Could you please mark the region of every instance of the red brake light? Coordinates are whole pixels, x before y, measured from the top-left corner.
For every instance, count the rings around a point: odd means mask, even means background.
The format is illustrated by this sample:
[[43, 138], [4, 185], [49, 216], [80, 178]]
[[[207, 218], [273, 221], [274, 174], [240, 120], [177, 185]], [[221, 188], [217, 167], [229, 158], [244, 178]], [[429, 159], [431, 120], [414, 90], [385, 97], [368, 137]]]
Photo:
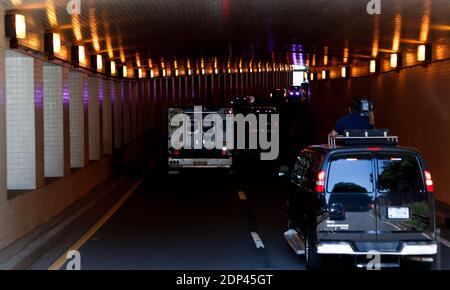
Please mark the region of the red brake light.
[[180, 156], [180, 151], [178, 150], [174, 150], [173, 152], [174, 156], [178, 156], [176, 157]]
[[426, 170], [424, 171], [426, 187], [427, 192], [434, 192], [434, 185], [431, 174], [428, 170]]
[[382, 149], [379, 147], [368, 147], [367, 149], [371, 151], [379, 151]]
[[317, 193], [323, 193], [325, 190], [325, 186], [324, 188], [325, 182], [325, 171], [320, 171], [317, 176], [316, 185], [315, 184], [315, 189]]
[[227, 149], [224, 149], [224, 147], [221, 151], [221, 155], [223, 156], [227, 156], [228, 154]]

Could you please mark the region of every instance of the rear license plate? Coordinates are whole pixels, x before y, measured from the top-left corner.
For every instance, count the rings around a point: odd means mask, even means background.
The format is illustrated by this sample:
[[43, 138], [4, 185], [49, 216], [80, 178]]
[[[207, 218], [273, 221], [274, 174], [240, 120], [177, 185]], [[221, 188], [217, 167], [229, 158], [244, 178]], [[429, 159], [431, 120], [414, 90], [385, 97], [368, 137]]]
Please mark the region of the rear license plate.
[[205, 161], [194, 161], [194, 166], [206, 166], [207, 164], [207, 162]]
[[388, 207], [388, 219], [409, 219], [410, 217], [410, 211], [408, 207]]

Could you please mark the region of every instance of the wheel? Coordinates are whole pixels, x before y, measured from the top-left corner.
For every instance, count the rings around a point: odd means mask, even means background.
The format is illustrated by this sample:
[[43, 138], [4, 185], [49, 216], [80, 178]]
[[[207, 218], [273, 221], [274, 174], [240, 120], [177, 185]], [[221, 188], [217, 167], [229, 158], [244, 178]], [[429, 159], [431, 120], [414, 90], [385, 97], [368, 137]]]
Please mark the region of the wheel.
[[316, 270], [320, 269], [322, 265], [322, 261], [321, 257], [317, 252], [317, 248], [314, 241], [312, 237], [312, 235], [308, 235], [305, 240], [305, 252], [306, 268], [312, 270]]
[[421, 261], [423, 262], [417, 261], [412, 261], [402, 260], [401, 263], [401, 268], [409, 270], [418, 270], [422, 271], [433, 270], [434, 263], [433, 262], [429, 262]]
[[417, 269], [418, 269], [422, 271], [426, 271], [433, 270], [433, 263], [431, 262], [419, 262], [417, 265]]

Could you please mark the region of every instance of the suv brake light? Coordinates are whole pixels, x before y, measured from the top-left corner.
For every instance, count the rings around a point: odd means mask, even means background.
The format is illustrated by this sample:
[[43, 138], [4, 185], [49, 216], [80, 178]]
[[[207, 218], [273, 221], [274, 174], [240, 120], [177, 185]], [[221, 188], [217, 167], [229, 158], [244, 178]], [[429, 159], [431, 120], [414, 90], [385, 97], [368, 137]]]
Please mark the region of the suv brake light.
[[426, 187], [427, 192], [434, 192], [434, 185], [431, 174], [428, 170], [426, 170], [424, 171]]
[[325, 190], [325, 176], [326, 178], [325, 170], [324, 172], [323, 170], [318, 173], [316, 181], [315, 190], [318, 193], [323, 193]]

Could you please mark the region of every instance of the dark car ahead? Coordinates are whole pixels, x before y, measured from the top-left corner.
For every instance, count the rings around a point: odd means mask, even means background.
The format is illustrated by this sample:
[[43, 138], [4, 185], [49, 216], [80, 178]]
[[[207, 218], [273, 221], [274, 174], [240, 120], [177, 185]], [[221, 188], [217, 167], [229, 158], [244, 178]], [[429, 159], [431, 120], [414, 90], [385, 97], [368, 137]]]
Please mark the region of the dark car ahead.
[[255, 102], [255, 98], [252, 96], [236, 96], [234, 97], [233, 97], [229, 104], [229, 106], [235, 114], [241, 113], [244, 114], [248, 114]]
[[354, 255], [356, 267], [363, 268], [367, 266], [367, 261], [363, 261], [367, 254], [376, 251], [381, 257], [380, 267], [399, 267], [403, 259], [425, 262], [430, 266], [437, 249], [435, 238], [435, 218], [433, 182], [420, 153], [414, 149], [392, 145], [392, 140], [384, 144], [383, 139], [365, 138], [354, 139], [350, 138], [341, 139], [351, 139], [351, 145], [337, 146], [333, 144], [307, 147], [300, 152], [291, 175], [291, 186], [288, 203], [288, 230], [284, 236], [297, 254], [305, 254], [308, 268], [320, 267], [322, 255]]
[[[263, 101], [260, 101], [249, 108], [247, 113], [255, 116], [256, 123], [252, 125], [252, 122], [247, 123], [245, 129], [245, 139], [247, 145], [245, 149], [239, 149], [237, 141], [238, 139], [238, 129], [235, 130], [235, 138], [234, 161], [235, 167], [238, 171], [240, 170], [246, 174], [259, 175], [278, 175], [278, 157], [274, 160], [261, 160], [261, 154], [270, 152], [273, 148], [263, 149], [255, 143], [253, 144], [254, 148], [252, 148], [250, 140], [253, 135], [253, 140], [260, 140], [262, 134], [272, 140], [276, 138], [275, 136], [279, 135], [279, 125], [278, 110], [276, 107], [268, 105]], [[263, 122], [263, 115], [265, 115], [265, 122]]]
[[306, 92], [303, 88], [302, 86], [291, 86], [287, 91], [286, 96], [287, 94], [288, 101], [293, 102], [297, 102], [295, 101], [302, 102], [306, 101]]
[[269, 96], [270, 100], [275, 104], [279, 104], [286, 103], [287, 101], [287, 93], [285, 89], [272, 89], [271, 91], [270, 89]]

